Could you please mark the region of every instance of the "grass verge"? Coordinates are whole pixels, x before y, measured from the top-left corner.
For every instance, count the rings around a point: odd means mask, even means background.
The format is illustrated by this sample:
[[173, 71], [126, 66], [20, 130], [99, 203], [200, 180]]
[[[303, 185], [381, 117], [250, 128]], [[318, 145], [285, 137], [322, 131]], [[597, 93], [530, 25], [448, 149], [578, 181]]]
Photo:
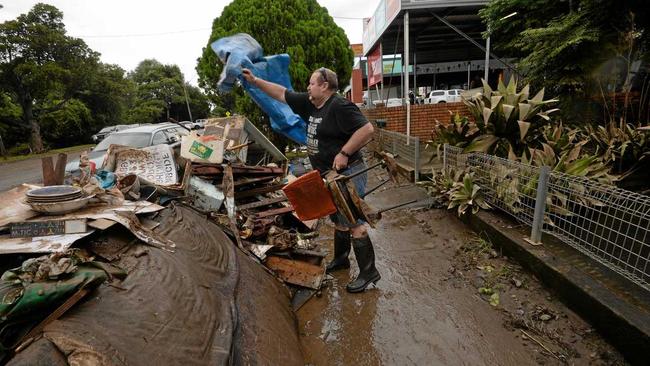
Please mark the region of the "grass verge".
[[61, 153], [69, 153], [86, 149], [90, 150], [95, 144], [87, 144], [85, 145], [80, 145], [69, 147], [51, 150], [43, 153], [35, 154], [29, 154], [13, 156], [4, 157], [0, 157], [0, 164], [16, 162], [30, 159], [35, 158], [40, 158], [55, 155]]

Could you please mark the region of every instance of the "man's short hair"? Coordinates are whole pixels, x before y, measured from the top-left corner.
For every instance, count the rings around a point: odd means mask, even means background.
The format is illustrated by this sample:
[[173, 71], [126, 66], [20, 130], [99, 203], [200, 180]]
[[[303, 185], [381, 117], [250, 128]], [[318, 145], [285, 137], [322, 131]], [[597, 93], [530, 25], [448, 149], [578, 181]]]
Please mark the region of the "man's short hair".
[[321, 83], [324, 82], [328, 82], [328, 89], [333, 91], [337, 91], [338, 89], [338, 79], [336, 73], [329, 69], [324, 67], [321, 67], [315, 71], [319, 76]]

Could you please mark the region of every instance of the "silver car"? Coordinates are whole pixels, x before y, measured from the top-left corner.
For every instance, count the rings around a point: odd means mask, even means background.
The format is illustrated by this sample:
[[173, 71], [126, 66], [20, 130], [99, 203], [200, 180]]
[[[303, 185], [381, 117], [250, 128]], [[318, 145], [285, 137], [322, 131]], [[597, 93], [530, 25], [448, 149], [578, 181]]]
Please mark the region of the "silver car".
[[[163, 123], [159, 124], [144, 125], [121, 131], [114, 132], [109, 135], [97, 145], [88, 155], [90, 161], [94, 162], [98, 170], [102, 166], [105, 156], [110, 145], [114, 144], [140, 148], [162, 144], [168, 144], [174, 147], [180, 145], [181, 137], [186, 135], [190, 132], [185, 128], [172, 123]], [[76, 173], [79, 169], [79, 159], [75, 159], [66, 165], [66, 173]]]

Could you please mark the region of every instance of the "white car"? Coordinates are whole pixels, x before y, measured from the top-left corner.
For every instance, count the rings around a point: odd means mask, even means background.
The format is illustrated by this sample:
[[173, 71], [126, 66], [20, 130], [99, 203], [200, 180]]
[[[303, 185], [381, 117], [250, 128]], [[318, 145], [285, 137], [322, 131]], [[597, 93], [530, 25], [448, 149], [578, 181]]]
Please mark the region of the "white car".
[[461, 95], [462, 89], [453, 89], [451, 90], [435, 90], [430, 92], [428, 98], [425, 98], [424, 104], [450, 103], [455, 102], [461, 102]]
[[[141, 148], [161, 144], [167, 144], [173, 147], [180, 146], [182, 136], [188, 135], [189, 131], [182, 127], [172, 123], [161, 123], [159, 124], [149, 124], [111, 133], [94, 148], [88, 155], [89, 159], [95, 163], [97, 170], [101, 167], [109, 146], [112, 144], [128, 146], [135, 148]], [[79, 159], [75, 159], [66, 165], [65, 169], [66, 173], [76, 173], [79, 169]]]

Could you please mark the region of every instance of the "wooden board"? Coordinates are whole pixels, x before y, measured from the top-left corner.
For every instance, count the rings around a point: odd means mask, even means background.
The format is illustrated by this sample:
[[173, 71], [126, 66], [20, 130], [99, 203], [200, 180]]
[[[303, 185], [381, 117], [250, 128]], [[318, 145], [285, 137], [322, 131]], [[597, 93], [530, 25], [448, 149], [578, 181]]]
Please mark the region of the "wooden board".
[[322, 280], [325, 274], [325, 267], [319, 266], [301, 261], [277, 257], [275, 256], [269, 256], [264, 264], [276, 273], [280, 279], [288, 283], [309, 288], [316, 290], [320, 288]]
[[85, 233], [87, 230], [86, 223], [86, 219], [73, 219], [69, 220], [59, 220], [35, 221], [12, 223], [10, 227], [10, 237], [13, 238], [34, 237], [38, 237], [54, 235]]

